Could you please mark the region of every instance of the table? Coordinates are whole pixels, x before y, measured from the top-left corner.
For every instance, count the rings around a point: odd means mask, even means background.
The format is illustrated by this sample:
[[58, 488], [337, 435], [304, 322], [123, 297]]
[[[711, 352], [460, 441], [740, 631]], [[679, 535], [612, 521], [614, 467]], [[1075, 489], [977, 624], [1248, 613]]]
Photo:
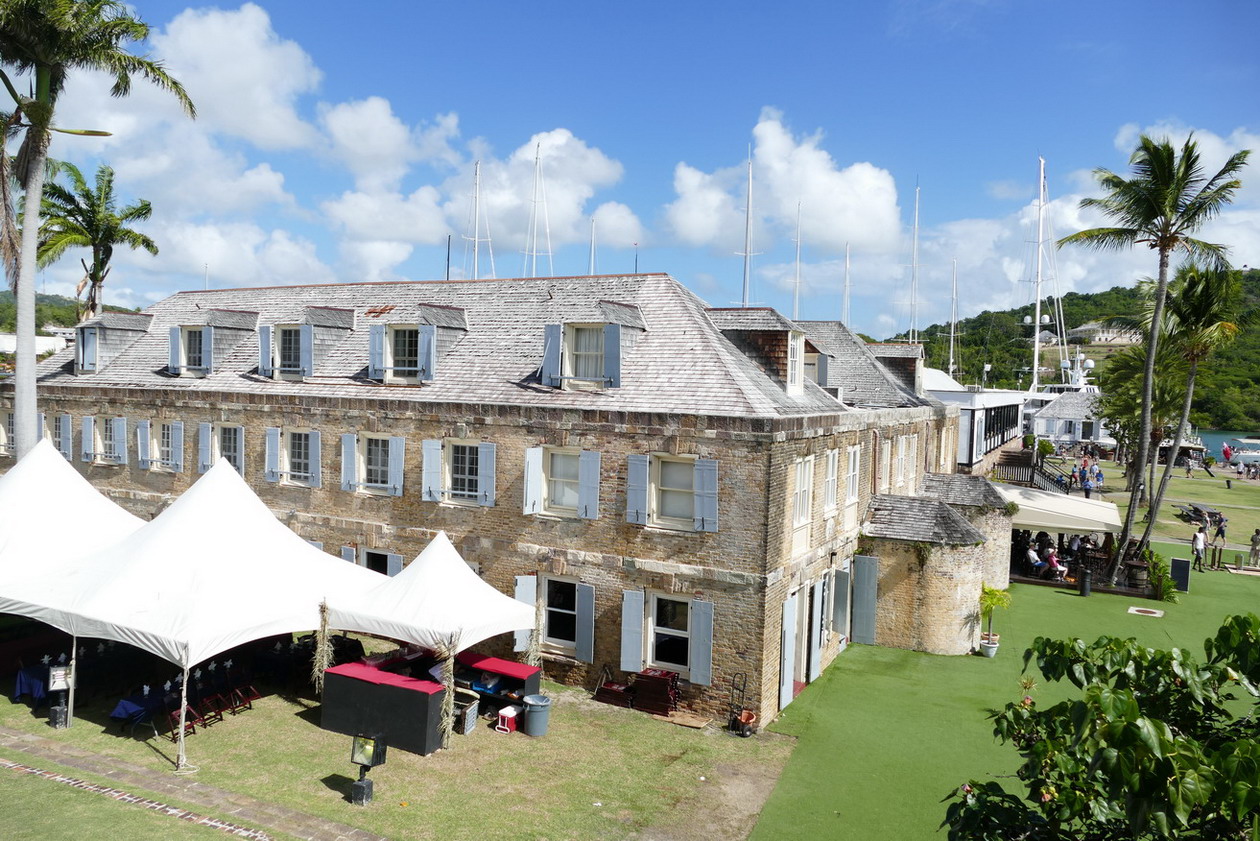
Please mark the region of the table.
[[368, 734], [382, 736], [390, 747], [425, 755], [435, 752], [443, 745], [440, 722], [444, 688], [438, 683], [384, 671], [362, 663], [349, 663], [326, 669], [321, 712], [321, 726], [325, 729], [348, 735]]
[[147, 695], [140, 694], [121, 699], [110, 714], [110, 718], [126, 722], [136, 722], [148, 714], [159, 712], [164, 708], [163, 694], [159, 692], [151, 692]]
[[33, 666], [21, 669], [17, 674], [15, 689], [12, 699], [15, 703], [24, 695], [30, 695], [35, 702], [37, 707], [46, 698], [47, 692], [46, 688], [49, 677], [49, 668], [45, 666]]

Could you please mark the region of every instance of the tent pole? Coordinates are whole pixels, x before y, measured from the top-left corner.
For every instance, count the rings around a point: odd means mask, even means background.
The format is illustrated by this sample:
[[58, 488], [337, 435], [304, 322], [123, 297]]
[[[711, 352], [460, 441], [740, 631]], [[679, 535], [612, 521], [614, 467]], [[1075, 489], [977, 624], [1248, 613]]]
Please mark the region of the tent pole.
[[178, 748], [176, 767], [177, 771], [183, 770], [187, 764], [185, 746], [186, 713], [187, 709], [189, 670], [186, 665], [183, 672], [183, 680], [181, 686], [181, 707], [179, 721]]
[[67, 722], [67, 728], [71, 725], [73, 721], [75, 696], [77, 677], [77, 636], [72, 635], [72, 644], [70, 658], [70, 676], [68, 696]]

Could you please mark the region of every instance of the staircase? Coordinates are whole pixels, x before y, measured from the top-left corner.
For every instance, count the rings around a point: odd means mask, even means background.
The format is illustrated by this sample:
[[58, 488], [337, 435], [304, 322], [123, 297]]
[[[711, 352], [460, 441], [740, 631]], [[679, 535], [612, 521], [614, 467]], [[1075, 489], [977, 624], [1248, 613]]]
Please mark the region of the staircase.
[[1018, 452], [1006, 451], [1000, 455], [990, 474], [993, 478], [1013, 484], [1018, 484], [1052, 492], [1068, 494], [1068, 475], [1055, 465], [1043, 463], [1039, 465], [1034, 463], [1031, 450]]

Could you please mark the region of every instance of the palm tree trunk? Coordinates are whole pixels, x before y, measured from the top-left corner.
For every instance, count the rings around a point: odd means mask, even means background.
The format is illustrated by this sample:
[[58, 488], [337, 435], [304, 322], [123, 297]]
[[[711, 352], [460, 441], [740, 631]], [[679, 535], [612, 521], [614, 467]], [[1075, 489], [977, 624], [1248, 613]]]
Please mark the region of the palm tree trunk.
[[48, 147], [48, 135], [38, 126], [31, 126], [27, 131], [37, 133], [32, 139], [33, 152], [25, 178], [25, 214], [23, 222], [18, 282], [16, 293], [16, 361], [14, 381], [14, 413], [16, 454], [19, 459], [32, 449], [38, 441], [37, 412], [35, 332], [35, 288], [37, 272], [36, 256], [40, 223], [39, 214], [42, 198]]
[[1190, 360], [1186, 392], [1179, 422], [1159, 485], [1152, 497], [1149, 519], [1140, 542], [1141, 546], [1149, 543], [1158, 513], [1174, 468], [1175, 458], [1180, 448], [1188, 421], [1195, 385], [1198, 363], [1198, 359], [1192, 356]]

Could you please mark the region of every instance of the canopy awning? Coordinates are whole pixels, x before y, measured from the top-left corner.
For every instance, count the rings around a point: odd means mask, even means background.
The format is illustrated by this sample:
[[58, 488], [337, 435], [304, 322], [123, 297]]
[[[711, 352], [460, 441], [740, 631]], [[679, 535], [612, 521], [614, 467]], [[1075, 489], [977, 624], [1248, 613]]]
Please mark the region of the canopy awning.
[[1017, 528], [1062, 533], [1077, 533], [1100, 532], [1119, 533], [1122, 529], [1122, 522], [1117, 507], [1114, 503], [1014, 485], [995, 483], [994, 487], [1007, 501], [1016, 503], [1020, 510], [1012, 518], [1012, 527]]

